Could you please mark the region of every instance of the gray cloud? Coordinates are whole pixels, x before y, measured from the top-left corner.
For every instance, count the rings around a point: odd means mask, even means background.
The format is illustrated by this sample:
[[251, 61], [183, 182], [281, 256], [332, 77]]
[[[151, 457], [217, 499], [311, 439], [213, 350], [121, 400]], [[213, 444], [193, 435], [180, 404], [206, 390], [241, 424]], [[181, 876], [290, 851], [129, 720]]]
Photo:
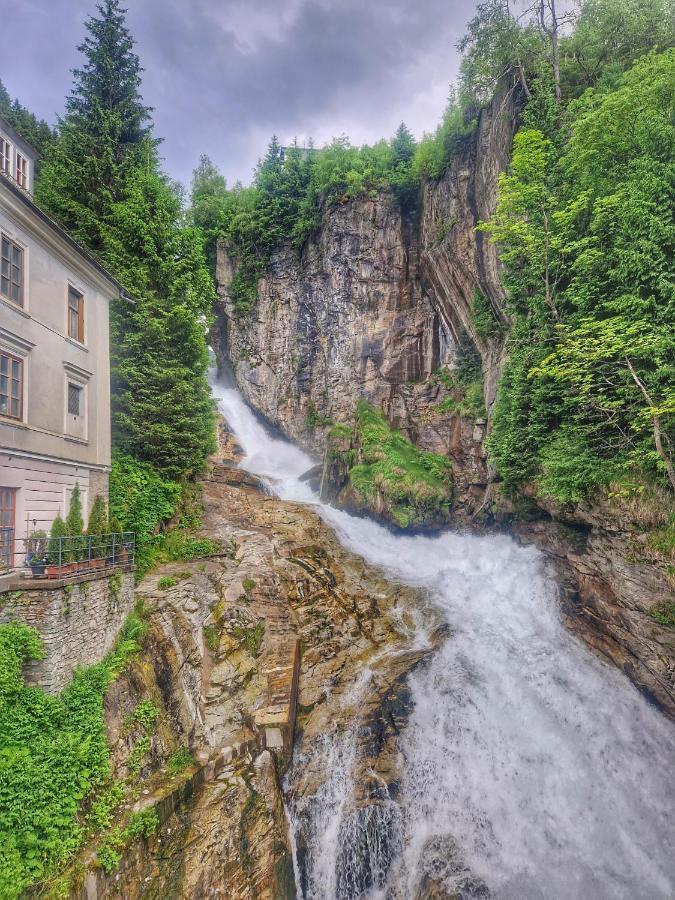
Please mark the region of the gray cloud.
[[[370, 142], [391, 134], [403, 118], [417, 135], [434, 128], [440, 117], [450, 83], [457, 73], [457, 55], [454, 46], [473, 8], [471, 0], [295, 0], [128, 0], [128, 18], [145, 71], [143, 85], [144, 99], [155, 108], [156, 134], [165, 138], [163, 149], [167, 171], [186, 183], [201, 153], [208, 153], [229, 179], [247, 181], [272, 132], [284, 142], [312, 137], [318, 145], [344, 132], [356, 143]], [[11, 92], [30, 108], [52, 122], [63, 107], [63, 99], [70, 89], [70, 69], [79, 63], [75, 48], [84, 34], [83, 22], [94, 6], [93, 0], [0, 0], [3, 41], [1, 77]]]

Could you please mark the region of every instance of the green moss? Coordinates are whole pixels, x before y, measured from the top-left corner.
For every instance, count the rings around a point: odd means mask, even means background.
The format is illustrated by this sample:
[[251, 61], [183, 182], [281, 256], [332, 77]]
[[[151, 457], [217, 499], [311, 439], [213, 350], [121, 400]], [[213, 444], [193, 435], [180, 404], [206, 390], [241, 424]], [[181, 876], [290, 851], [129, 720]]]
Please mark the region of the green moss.
[[254, 589], [256, 585], [256, 583], [253, 579], [245, 578], [242, 583], [243, 589], [248, 592]]
[[335, 423], [330, 430], [328, 434], [329, 439], [350, 439], [353, 433], [350, 427], [342, 423]]
[[236, 640], [254, 657], [258, 656], [261, 648], [265, 630], [264, 622], [260, 621], [255, 626], [248, 628], [237, 626], [228, 629], [228, 633]]
[[163, 591], [168, 589], [178, 584], [178, 580], [172, 576], [162, 576], [158, 581], [158, 589]]
[[659, 624], [666, 627], [675, 628], [675, 602], [671, 601], [665, 601], [654, 605], [649, 609], [649, 614], [652, 619]]
[[178, 775], [194, 764], [194, 761], [189, 750], [185, 747], [179, 747], [169, 758], [167, 762], [167, 770], [170, 775]]
[[394, 522], [403, 528], [447, 517], [452, 496], [451, 463], [446, 457], [419, 449], [399, 432], [392, 430], [381, 413], [362, 400], [357, 406], [356, 429], [361, 461], [350, 469], [349, 476], [352, 487], [363, 501], [372, 501], [378, 494], [382, 497]]
[[214, 625], [205, 625], [203, 629], [205, 642], [209, 650], [214, 653], [218, 650], [220, 643], [220, 630]]
[[666, 525], [651, 532], [648, 537], [648, 543], [650, 547], [666, 558], [675, 559], [675, 514]]

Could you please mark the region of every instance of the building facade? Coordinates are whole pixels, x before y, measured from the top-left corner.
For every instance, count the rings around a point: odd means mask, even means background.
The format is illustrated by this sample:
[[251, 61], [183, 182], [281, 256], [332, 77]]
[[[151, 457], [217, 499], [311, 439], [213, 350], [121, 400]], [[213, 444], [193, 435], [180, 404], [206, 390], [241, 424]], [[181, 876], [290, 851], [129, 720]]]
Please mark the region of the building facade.
[[[70, 494], [78, 482], [87, 512], [97, 494], [107, 496], [110, 450], [109, 302], [123, 293], [120, 285], [33, 202], [32, 193], [37, 153], [0, 118], [0, 528], [20, 539], [39, 529], [48, 531], [56, 514], [66, 515]], [[7, 555], [9, 543], [6, 537], [3, 546]]]

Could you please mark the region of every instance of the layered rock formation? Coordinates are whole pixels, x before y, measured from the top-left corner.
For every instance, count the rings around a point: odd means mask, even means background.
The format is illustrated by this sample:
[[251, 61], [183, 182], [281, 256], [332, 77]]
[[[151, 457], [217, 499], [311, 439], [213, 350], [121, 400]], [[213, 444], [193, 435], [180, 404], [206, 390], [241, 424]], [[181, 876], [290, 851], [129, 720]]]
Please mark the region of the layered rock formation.
[[[482, 335], [473, 323], [472, 302], [478, 291], [489, 302], [497, 322], [507, 327], [496, 247], [474, 227], [491, 216], [496, 204], [498, 176], [507, 168], [520, 103], [512, 91], [496, 98], [481, 114], [477, 128], [440, 180], [423, 184], [419, 223], [407, 222], [389, 193], [327, 209], [321, 229], [306, 245], [299, 260], [288, 248], [274, 254], [250, 315], [236, 315], [227, 294], [235, 263], [221, 245], [218, 266], [220, 299], [218, 327], [214, 336], [220, 362], [231, 365], [244, 396], [271, 422], [308, 449], [323, 453], [331, 421], [352, 424], [357, 400], [361, 395], [383, 410], [392, 426], [400, 429], [421, 448], [447, 455], [453, 463], [452, 521], [505, 525], [546, 550], [555, 560], [566, 586], [568, 622], [595, 648], [620, 666], [671, 715], [675, 715], [674, 649], [672, 632], [648, 616], [653, 604], [673, 599], [672, 572], [667, 559], [650, 557], [638, 540], [641, 524], [608, 503], [596, 509], [561, 509], [532, 497], [524, 506], [501, 497], [492, 477], [483, 445], [503, 358], [502, 338]], [[433, 374], [441, 365], [453, 366], [467, 338], [480, 355], [486, 418], [458, 414], [450, 388]], [[324, 493], [329, 499], [351, 498], [343, 460], [330, 452], [324, 470]]]
[[[313, 511], [266, 495], [249, 476], [239, 477], [220, 461], [204, 485], [204, 535], [222, 542], [223, 553], [210, 559], [170, 564], [144, 579], [137, 591], [150, 627], [143, 654], [115, 684], [105, 700], [114, 777], [129, 780], [130, 787], [118, 816], [123, 826], [134, 809], [154, 808], [161, 824], [151, 837], [134, 841], [124, 850], [119, 868], [107, 875], [97, 864], [95, 853], [100, 837], [88, 845], [63, 878], [70, 895], [91, 898], [281, 898], [295, 897], [295, 882], [279, 778], [291, 755], [290, 741], [275, 741], [271, 724], [281, 727], [279, 703], [287, 695], [282, 654], [302, 643], [299, 689], [287, 712], [292, 727], [298, 703], [297, 752], [313, 759], [315, 745], [340, 721], [361, 729], [363, 757], [357, 777], [362, 805], [372, 804], [374, 771], [382, 786], [400, 776], [394, 729], [387, 726], [403, 676], [429, 651], [407, 651], [409, 616], [416, 611], [433, 631], [436, 616], [416, 591], [390, 583], [379, 572], [344, 550]], [[370, 666], [376, 671], [365, 702], [350, 707], [344, 700], [362, 670]], [[295, 796], [314, 793], [331, 772], [307, 766], [294, 786]], [[172, 774], [171, 760], [180, 746], [189, 749], [193, 762], [183, 772]], [[160, 713], [146, 729], [134, 710], [149, 700]], [[148, 733], [151, 737], [141, 756], [135, 749]]]
[[419, 220], [412, 221], [403, 214], [394, 196], [387, 192], [332, 207], [326, 213], [318, 233], [308, 240], [300, 256], [286, 246], [274, 253], [250, 314], [236, 313], [227, 290], [237, 264], [222, 243], [218, 251], [219, 316], [212, 337], [221, 366], [230, 366], [245, 397], [272, 423], [309, 450], [323, 453], [329, 423], [350, 422], [360, 397], [383, 409], [389, 421], [424, 449], [448, 455], [454, 462], [456, 496], [468, 516], [482, 503], [488, 470], [481, 444], [486, 422], [452, 412], [448, 386], [432, 376], [443, 365], [454, 366], [461, 344], [472, 343], [481, 353], [486, 407], [493, 403], [502, 343], [477, 333], [470, 309], [478, 291], [491, 303], [497, 319], [504, 320], [498, 258], [494, 246], [475, 232], [475, 226], [494, 212], [499, 174], [505, 170], [516, 125], [518, 98], [512, 91], [500, 96], [481, 115], [475, 132], [438, 182], [427, 182], [423, 190]]

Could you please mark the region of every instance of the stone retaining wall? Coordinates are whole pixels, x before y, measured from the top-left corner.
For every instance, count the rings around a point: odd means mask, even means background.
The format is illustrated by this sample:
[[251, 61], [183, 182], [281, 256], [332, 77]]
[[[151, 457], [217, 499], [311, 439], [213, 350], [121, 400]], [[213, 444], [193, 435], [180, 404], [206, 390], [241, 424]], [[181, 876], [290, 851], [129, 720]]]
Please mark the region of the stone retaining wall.
[[78, 583], [51, 587], [42, 582], [38, 590], [32, 586], [0, 594], [0, 623], [20, 620], [35, 628], [42, 638], [46, 655], [44, 660], [26, 665], [26, 678], [28, 682], [39, 686], [49, 693], [57, 693], [68, 685], [76, 667], [91, 665], [100, 661], [112, 647], [121, 627], [134, 605], [134, 571], [129, 567], [112, 575], [89, 576]]

